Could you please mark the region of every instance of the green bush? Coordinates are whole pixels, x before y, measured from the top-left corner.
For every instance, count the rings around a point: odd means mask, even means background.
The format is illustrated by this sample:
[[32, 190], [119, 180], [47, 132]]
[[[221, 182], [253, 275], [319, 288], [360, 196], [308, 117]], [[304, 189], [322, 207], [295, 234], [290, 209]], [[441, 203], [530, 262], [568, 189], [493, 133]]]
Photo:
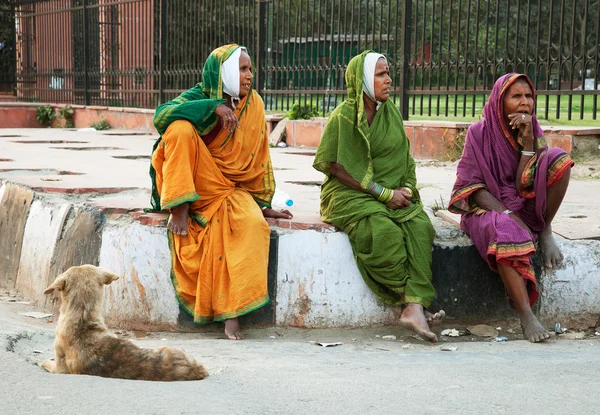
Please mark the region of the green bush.
[[105, 119], [102, 119], [98, 121], [92, 124], [91, 123], [91, 127], [97, 130], [106, 130], [110, 129], [110, 125], [108, 123]]
[[44, 106], [40, 106], [36, 108], [36, 119], [41, 125], [45, 126], [49, 126], [56, 116], [53, 108], [49, 104]]
[[297, 103], [292, 106], [291, 110], [283, 117], [293, 120], [307, 120], [311, 118], [319, 115], [319, 111], [318, 108], [307, 104], [301, 105]]
[[73, 117], [74, 112], [73, 108], [68, 105], [64, 107], [59, 109], [58, 110], [58, 118], [64, 120], [65, 122], [64, 127], [67, 128], [74, 128], [74, 124]]

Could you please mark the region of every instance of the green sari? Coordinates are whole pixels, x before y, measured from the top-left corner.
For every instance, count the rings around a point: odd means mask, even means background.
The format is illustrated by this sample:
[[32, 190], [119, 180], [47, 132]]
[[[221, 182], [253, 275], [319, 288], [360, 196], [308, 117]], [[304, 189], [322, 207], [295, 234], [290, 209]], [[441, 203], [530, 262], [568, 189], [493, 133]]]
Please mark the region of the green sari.
[[[321, 191], [321, 215], [323, 221], [335, 225], [348, 234], [357, 265], [366, 283], [379, 299], [388, 304], [417, 303], [427, 307], [431, 304], [435, 293], [431, 280], [432, 245], [435, 232], [427, 215], [424, 211], [416, 185], [415, 163], [410, 153], [410, 144], [404, 130], [402, 120], [398, 110], [390, 100], [382, 102], [370, 126], [365, 113], [362, 88], [364, 59], [369, 50], [351, 60], [346, 71], [348, 97], [330, 116], [312, 166], [326, 175]], [[331, 162], [339, 163], [366, 190], [372, 181], [391, 189], [406, 187], [412, 190], [414, 196], [409, 207], [392, 210], [369, 194], [348, 187], [329, 172]]]

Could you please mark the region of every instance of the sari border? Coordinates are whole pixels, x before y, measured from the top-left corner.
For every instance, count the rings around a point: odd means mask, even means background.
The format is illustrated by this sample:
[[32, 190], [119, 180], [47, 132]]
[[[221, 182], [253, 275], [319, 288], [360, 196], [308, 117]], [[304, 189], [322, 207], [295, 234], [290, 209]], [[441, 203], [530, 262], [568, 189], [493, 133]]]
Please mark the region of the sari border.
[[574, 162], [568, 154], [564, 153], [559, 156], [551, 165], [548, 170], [547, 187], [550, 187], [557, 183], [562, 177], [566, 171], [568, 169], [574, 166]]
[[162, 210], [165, 210], [182, 204], [188, 202], [192, 202], [197, 200], [201, 198], [200, 197], [196, 192], [191, 192], [172, 199], [167, 202], [169, 203], [165, 203], [161, 205]]
[[467, 210], [462, 209], [454, 205], [462, 200], [466, 199], [473, 193], [477, 190], [484, 189], [488, 187], [483, 183], [476, 183], [464, 187], [453, 192], [451, 199], [448, 206], [448, 210], [453, 213], [460, 214], [466, 214], [472, 212], [478, 207], [474, 205], [473, 209]]

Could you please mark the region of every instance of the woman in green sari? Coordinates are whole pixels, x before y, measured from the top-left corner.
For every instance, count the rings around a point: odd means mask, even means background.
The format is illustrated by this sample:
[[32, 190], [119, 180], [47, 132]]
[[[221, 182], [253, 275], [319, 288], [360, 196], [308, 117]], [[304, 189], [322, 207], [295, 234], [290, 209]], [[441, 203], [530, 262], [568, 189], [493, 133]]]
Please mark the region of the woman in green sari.
[[321, 191], [321, 214], [323, 221], [335, 225], [348, 234], [357, 265], [366, 283], [379, 299], [387, 304], [404, 306], [400, 322], [433, 343], [438, 340], [428, 325], [444, 318], [443, 310], [433, 315], [425, 310], [432, 302], [435, 292], [431, 282], [432, 245], [435, 232], [423, 207], [416, 185], [415, 163], [410, 153], [410, 147], [398, 109], [388, 100], [391, 83], [387, 61], [384, 56], [369, 50], [351, 59], [346, 72], [348, 99], [335, 109], [328, 120], [313, 166], [326, 175]]

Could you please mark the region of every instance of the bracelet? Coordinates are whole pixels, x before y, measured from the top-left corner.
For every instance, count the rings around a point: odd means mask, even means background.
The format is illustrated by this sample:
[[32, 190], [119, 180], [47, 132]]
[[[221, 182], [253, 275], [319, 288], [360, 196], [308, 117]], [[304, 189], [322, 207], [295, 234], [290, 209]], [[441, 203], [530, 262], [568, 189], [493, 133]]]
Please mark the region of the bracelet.
[[393, 190], [386, 188], [375, 182], [371, 181], [367, 187], [366, 192], [372, 196], [377, 200], [383, 203], [387, 203], [392, 199], [393, 195]]
[[261, 208], [261, 211], [263, 211], [267, 209], [267, 208], [268, 207], [264, 206], [259, 207]]
[[533, 156], [536, 154], [534, 151], [521, 151], [521, 155], [526, 156], [532, 157]]
[[414, 196], [413, 192], [411, 188], [407, 186], [404, 186], [404, 190], [405, 188], [408, 192], [411, 198]]

